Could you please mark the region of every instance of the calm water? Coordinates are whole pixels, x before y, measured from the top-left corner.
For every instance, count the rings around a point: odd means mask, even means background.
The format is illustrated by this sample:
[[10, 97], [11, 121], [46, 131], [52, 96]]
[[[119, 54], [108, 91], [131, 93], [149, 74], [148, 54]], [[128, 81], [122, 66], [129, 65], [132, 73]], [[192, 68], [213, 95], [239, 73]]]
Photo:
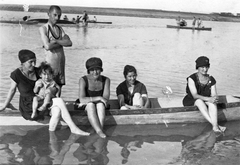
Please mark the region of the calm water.
[[[239, 51], [240, 33], [238, 23], [211, 22], [203, 21], [205, 27], [212, 27], [213, 31], [198, 31], [167, 29], [166, 24], [175, 24], [175, 20], [169, 19], [135, 18], [123, 17], [97, 16], [99, 21], [112, 21], [113, 25], [95, 24], [90, 24], [87, 28], [71, 26], [63, 26], [64, 30], [70, 37], [73, 42], [73, 47], [65, 48], [67, 85], [63, 87], [62, 97], [66, 100], [75, 100], [78, 96], [78, 79], [86, 73], [85, 62], [89, 57], [96, 56], [102, 58], [104, 65], [104, 74], [111, 79], [111, 99], [116, 98], [115, 90], [117, 85], [124, 79], [122, 74], [123, 68], [126, 64], [134, 65], [138, 71], [138, 79], [146, 85], [150, 97], [165, 97], [161, 90], [169, 85], [173, 91], [173, 97], [183, 97], [185, 93], [186, 77], [195, 71], [195, 59], [199, 56], [204, 55], [210, 57], [211, 67], [209, 72], [217, 79], [218, 94], [240, 94], [240, 75], [239, 71], [240, 61]], [[25, 127], [21, 128], [2, 127], [0, 147], [2, 163], [17, 164], [34, 164], [48, 162], [53, 162], [57, 164], [98, 164], [178, 164], [206, 164], [211, 161], [215, 164], [239, 164], [239, 141], [234, 139], [239, 139], [239, 122], [226, 123], [228, 129], [225, 135], [217, 137], [212, 133], [209, 124], [185, 125], [168, 127], [164, 125], [154, 126], [143, 126], [113, 127], [105, 128], [109, 137], [105, 141], [94, 136], [87, 137], [70, 136], [68, 128], [63, 128], [54, 134], [49, 134], [46, 127], [35, 129]], [[37, 54], [38, 64], [45, 59], [38, 29], [41, 25], [0, 24], [1, 46], [0, 104], [5, 100], [10, 84], [9, 76], [11, 71], [20, 66], [17, 54], [20, 49], [31, 49]], [[2, 19], [18, 19], [27, 14], [34, 18], [47, 18], [47, 13], [0, 12]], [[18, 92], [12, 102], [17, 108], [18, 104]], [[77, 15], [69, 15], [70, 18]], [[156, 134], [157, 130], [161, 133]], [[157, 129], [154, 131], [147, 131]]]
[[[107, 76], [111, 79], [111, 98], [116, 98], [115, 90], [117, 85], [124, 79], [122, 72], [125, 65], [130, 64], [134, 65], [138, 71], [138, 79], [147, 85], [148, 92], [150, 97], [163, 97], [162, 88], [169, 86], [172, 88], [174, 96], [179, 96], [183, 97], [185, 93], [186, 77], [195, 71], [195, 61], [198, 56], [205, 55], [210, 58], [211, 66], [209, 72], [217, 79], [218, 94], [231, 94], [240, 93], [240, 73], [238, 72], [240, 64], [239, 50], [240, 36], [239, 23], [211, 22], [204, 21], [204, 26], [213, 28], [212, 32], [206, 31], [178, 30], [165, 28], [167, 24], [175, 24], [175, 20], [169, 19], [136, 18], [126, 17], [96, 16], [99, 21], [112, 21], [113, 25], [95, 24], [97, 25], [89, 24], [88, 28], [70, 26], [65, 26], [64, 29], [73, 42], [73, 46], [69, 48], [65, 48], [67, 85], [63, 87], [63, 91], [62, 96], [67, 100], [75, 100], [78, 96], [78, 79], [86, 73], [85, 62], [89, 57], [96, 56], [102, 58], [104, 65], [104, 70], [103, 74]], [[30, 26], [26, 25], [10, 24], [0, 24], [1, 42], [1, 81], [0, 92], [1, 96], [0, 100], [2, 103], [10, 85], [9, 76], [11, 71], [20, 65], [17, 54], [20, 49], [27, 48], [37, 53], [38, 63], [44, 60], [44, 53], [38, 29], [40, 25], [34, 25]], [[1, 18], [18, 19], [27, 14], [32, 16], [32, 18], [47, 18], [47, 13], [38, 13], [10, 12], [1, 11]], [[13, 103], [16, 103], [16, 96]], [[77, 15], [68, 15], [70, 17]]]
[[[77, 164], [112, 165], [119, 165], [123, 164], [134, 165], [174, 165], [210, 165], [214, 164], [223, 165], [229, 164], [236, 165], [240, 162], [239, 156], [240, 152], [240, 129], [239, 131], [240, 121], [224, 123], [227, 129], [224, 135], [216, 135], [211, 129], [210, 124], [194, 124], [184, 125], [171, 124], [167, 127], [163, 125], [124, 126], [118, 126], [106, 127], [105, 131], [108, 137], [105, 139], [99, 138], [95, 133], [88, 137], [84, 137], [76, 135], [70, 133], [69, 129], [65, 127], [60, 128], [55, 132], [49, 132], [47, 127], [15, 127], [9, 126], [0, 128], [1, 133], [0, 140], [0, 158], [1, 164], [19, 164], [23, 165], [46, 164], [56, 164], [73, 165]], [[90, 128], [81, 128], [90, 132]]]

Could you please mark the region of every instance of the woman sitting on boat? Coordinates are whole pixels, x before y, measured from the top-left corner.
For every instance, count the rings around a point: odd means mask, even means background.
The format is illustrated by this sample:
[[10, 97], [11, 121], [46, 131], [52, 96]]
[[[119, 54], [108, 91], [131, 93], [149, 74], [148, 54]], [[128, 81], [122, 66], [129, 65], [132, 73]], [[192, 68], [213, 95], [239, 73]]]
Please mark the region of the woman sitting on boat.
[[183, 105], [186, 106], [197, 106], [200, 111], [205, 118], [207, 120], [211, 123], [215, 132], [225, 132], [223, 131], [227, 128], [226, 127], [222, 127], [218, 125], [217, 112], [217, 107], [218, 99], [216, 87], [216, 81], [213, 77], [208, 74], [207, 73], [209, 69], [210, 65], [208, 57], [202, 56], [196, 59], [196, 69], [199, 71], [187, 77], [187, 85], [186, 90], [187, 94], [184, 98], [183, 101]]
[[110, 80], [109, 78], [102, 75], [100, 74], [103, 70], [102, 65], [102, 61], [101, 59], [96, 57], [92, 57], [86, 61], [86, 66], [88, 75], [86, 75], [80, 78], [79, 83], [79, 100], [76, 101], [80, 102], [79, 106], [81, 110], [82, 109], [86, 110], [88, 117], [90, 123], [96, 132], [101, 138], [105, 138], [107, 136], [103, 133], [103, 129], [105, 117], [105, 111], [110, 95]]
[[[3, 107], [0, 108], [0, 112], [6, 109], [10, 103], [15, 94], [17, 88], [20, 93], [19, 104], [19, 110], [23, 118], [27, 120], [31, 120], [32, 108], [33, 99], [35, 95], [34, 90], [35, 82], [40, 78], [38, 74], [38, 68], [35, 67], [36, 63], [36, 58], [35, 53], [29, 50], [21, 50], [18, 54], [19, 59], [21, 63], [21, 67], [18, 68], [12, 72], [10, 76], [11, 80], [11, 86], [8, 93], [6, 101], [4, 103]], [[68, 111], [64, 102], [61, 98], [53, 98], [52, 100], [53, 102], [51, 107], [50, 108], [50, 113], [51, 117], [49, 123], [49, 131], [55, 131], [59, 121], [62, 118], [67, 124], [69, 126], [72, 133], [83, 135], [89, 135], [89, 133], [83, 131], [78, 128], [72, 120], [72, 119]], [[40, 117], [33, 120], [37, 120], [41, 117], [42, 118], [44, 114], [41, 113], [44, 111], [38, 111], [38, 115]], [[38, 105], [41, 106], [41, 104]]]
[[120, 107], [121, 110], [134, 109], [149, 108], [150, 106], [150, 104], [147, 93], [147, 90], [144, 84], [136, 80], [137, 76], [137, 71], [135, 67], [130, 65], [126, 65], [123, 72], [125, 79], [126, 80], [119, 84], [116, 90], [117, 95]]

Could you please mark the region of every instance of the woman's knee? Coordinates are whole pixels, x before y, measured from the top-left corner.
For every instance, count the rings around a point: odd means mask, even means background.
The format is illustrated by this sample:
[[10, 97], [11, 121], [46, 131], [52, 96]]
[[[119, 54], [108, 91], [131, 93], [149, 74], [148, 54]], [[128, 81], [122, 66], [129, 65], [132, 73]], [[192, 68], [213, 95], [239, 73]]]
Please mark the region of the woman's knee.
[[211, 109], [217, 109], [217, 105], [215, 103], [207, 102], [206, 103], [210, 110]]
[[91, 102], [87, 104], [86, 109], [87, 111], [96, 110], [96, 105], [93, 103]]
[[128, 110], [130, 108], [125, 107], [127, 106], [123, 106], [119, 109], [122, 110]]
[[51, 110], [51, 116], [55, 118], [60, 118], [61, 114], [61, 109], [58, 107], [53, 107]]
[[105, 110], [105, 104], [101, 102], [96, 104], [97, 110]]
[[203, 100], [199, 99], [197, 99], [194, 104], [197, 105], [203, 105], [204, 104], [205, 106], [205, 102]]
[[62, 108], [66, 106], [66, 105], [62, 98], [54, 98], [52, 99], [53, 103], [53, 106], [58, 106], [56, 107]]
[[203, 100], [199, 99], [197, 99], [194, 104], [196, 106], [199, 108], [207, 108], [206, 104]]
[[138, 105], [143, 106], [144, 103], [142, 102], [144, 102], [142, 97], [140, 93], [135, 93], [133, 99], [133, 105]]

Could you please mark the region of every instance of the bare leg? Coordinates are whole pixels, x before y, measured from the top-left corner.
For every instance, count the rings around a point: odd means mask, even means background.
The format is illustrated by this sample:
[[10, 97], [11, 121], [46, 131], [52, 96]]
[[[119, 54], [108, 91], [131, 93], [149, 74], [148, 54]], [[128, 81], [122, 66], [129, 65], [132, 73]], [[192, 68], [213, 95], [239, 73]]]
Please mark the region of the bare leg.
[[[87, 136], [90, 134], [88, 133], [83, 131], [76, 126], [71, 117], [68, 111], [64, 101], [60, 98], [53, 98], [53, 107], [51, 111], [52, 113], [52, 115], [49, 126], [49, 130], [54, 131], [55, 131], [56, 128], [55, 124], [59, 122], [61, 116], [64, 121], [66, 122], [70, 129], [72, 133]], [[51, 122], [52, 121], [54, 122]]]
[[49, 123], [49, 131], [55, 131], [61, 117], [61, 111], [59, 107], [55, 106], [56, 107], [52, 107], [51, 112], [51, 117]]
[[33, 120], [36, 116], [37, 118], [37, 112], [38, 102], [38, 98], [36, 95], [33, 99], [32, 108], [32, 112], [33, 110], [31, 117]]
[[127, 106], [123, 106], [119, 109], [122, 110], [128, 110], [130, 108], [125, 107]]
[[39, 111], [43, 111], [47, 109], [47, 107], [50, 103], [52, 98], [50, 93], [49, 93], [45, 96], [44, 101], [42, 106], [38, 108]]
[[[205, 102], [199, 99], [195, 101], [195, 104], [198, 108], [202, 114], [205, 118], [207, 120], [212, 124], [214, 132], [215, 131], [219, 131], [220, 133], [220, 130], [219, 130], [216, 117], [217, 117], [216, 112], [216, 110], [212, 110], [214, 111], [212, 112], [209, 112], [208, 108], [205, 103]], [[213, 116], [215, 115], [215, 120]], [[213, 118], [213, 119], [211, 118], [212, 116]], [[211, 113], [211, 115], [209, 114]]]
[[218, 118], [217, 109], [217, 105], [212, 103], [206, 102], [207, 106], [208, 104], [209, 109], [209, 113], [211, 120], [212, 118], [212, 123], [222, 131], [220, 132], [224, 132], [226, 128], [226, 127], [219, 126], [218, 123]]
[[88, 103], [86, 108], [88, 116], [89, 121], [96, 132], [100, 137], [105, 138], [106, 136], [103, 132], [101, 127], [101, 123], [100, 123], [96, 110], [97, 112], [96, 105], [93, 103]]
[[213, 126], [217, 127], [218, 126], [217, 115], [217, 106], [214, 104], [207, 102], [206, 103], [208, 106], [209, 111], [209, 115], [211, 119]]
[[53, 157], [57, 156], [59, 152], [59, 148], [57, 140], [58, 142], [58, 140], [55, 134], [55, 132], [51, 131], [49, 131], [49, 138], [50, 136], [49, 143], [50, 145], [49, 146], [51, 150], [51, 152], [50, 156]]
[[97, 112], [100, 124], [101, 128], [103, 129], [105, 118], [105, 107], [103, 103], [99, 103], [95, 106], [97, 106]]

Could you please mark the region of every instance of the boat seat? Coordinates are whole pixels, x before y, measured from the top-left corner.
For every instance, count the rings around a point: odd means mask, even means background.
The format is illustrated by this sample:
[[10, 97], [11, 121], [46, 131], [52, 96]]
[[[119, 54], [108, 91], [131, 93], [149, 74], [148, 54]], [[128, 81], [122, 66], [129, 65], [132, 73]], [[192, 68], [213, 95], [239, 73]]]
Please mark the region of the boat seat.
[[[181, 97], [161, 97], [163, 98], [158, 98], [157, 100], [160, 105], [161, 108], [178, 107], [183, 107], [182, 100], [184, 99]], [[153, 108], [155, 108], [154, 106]]]

